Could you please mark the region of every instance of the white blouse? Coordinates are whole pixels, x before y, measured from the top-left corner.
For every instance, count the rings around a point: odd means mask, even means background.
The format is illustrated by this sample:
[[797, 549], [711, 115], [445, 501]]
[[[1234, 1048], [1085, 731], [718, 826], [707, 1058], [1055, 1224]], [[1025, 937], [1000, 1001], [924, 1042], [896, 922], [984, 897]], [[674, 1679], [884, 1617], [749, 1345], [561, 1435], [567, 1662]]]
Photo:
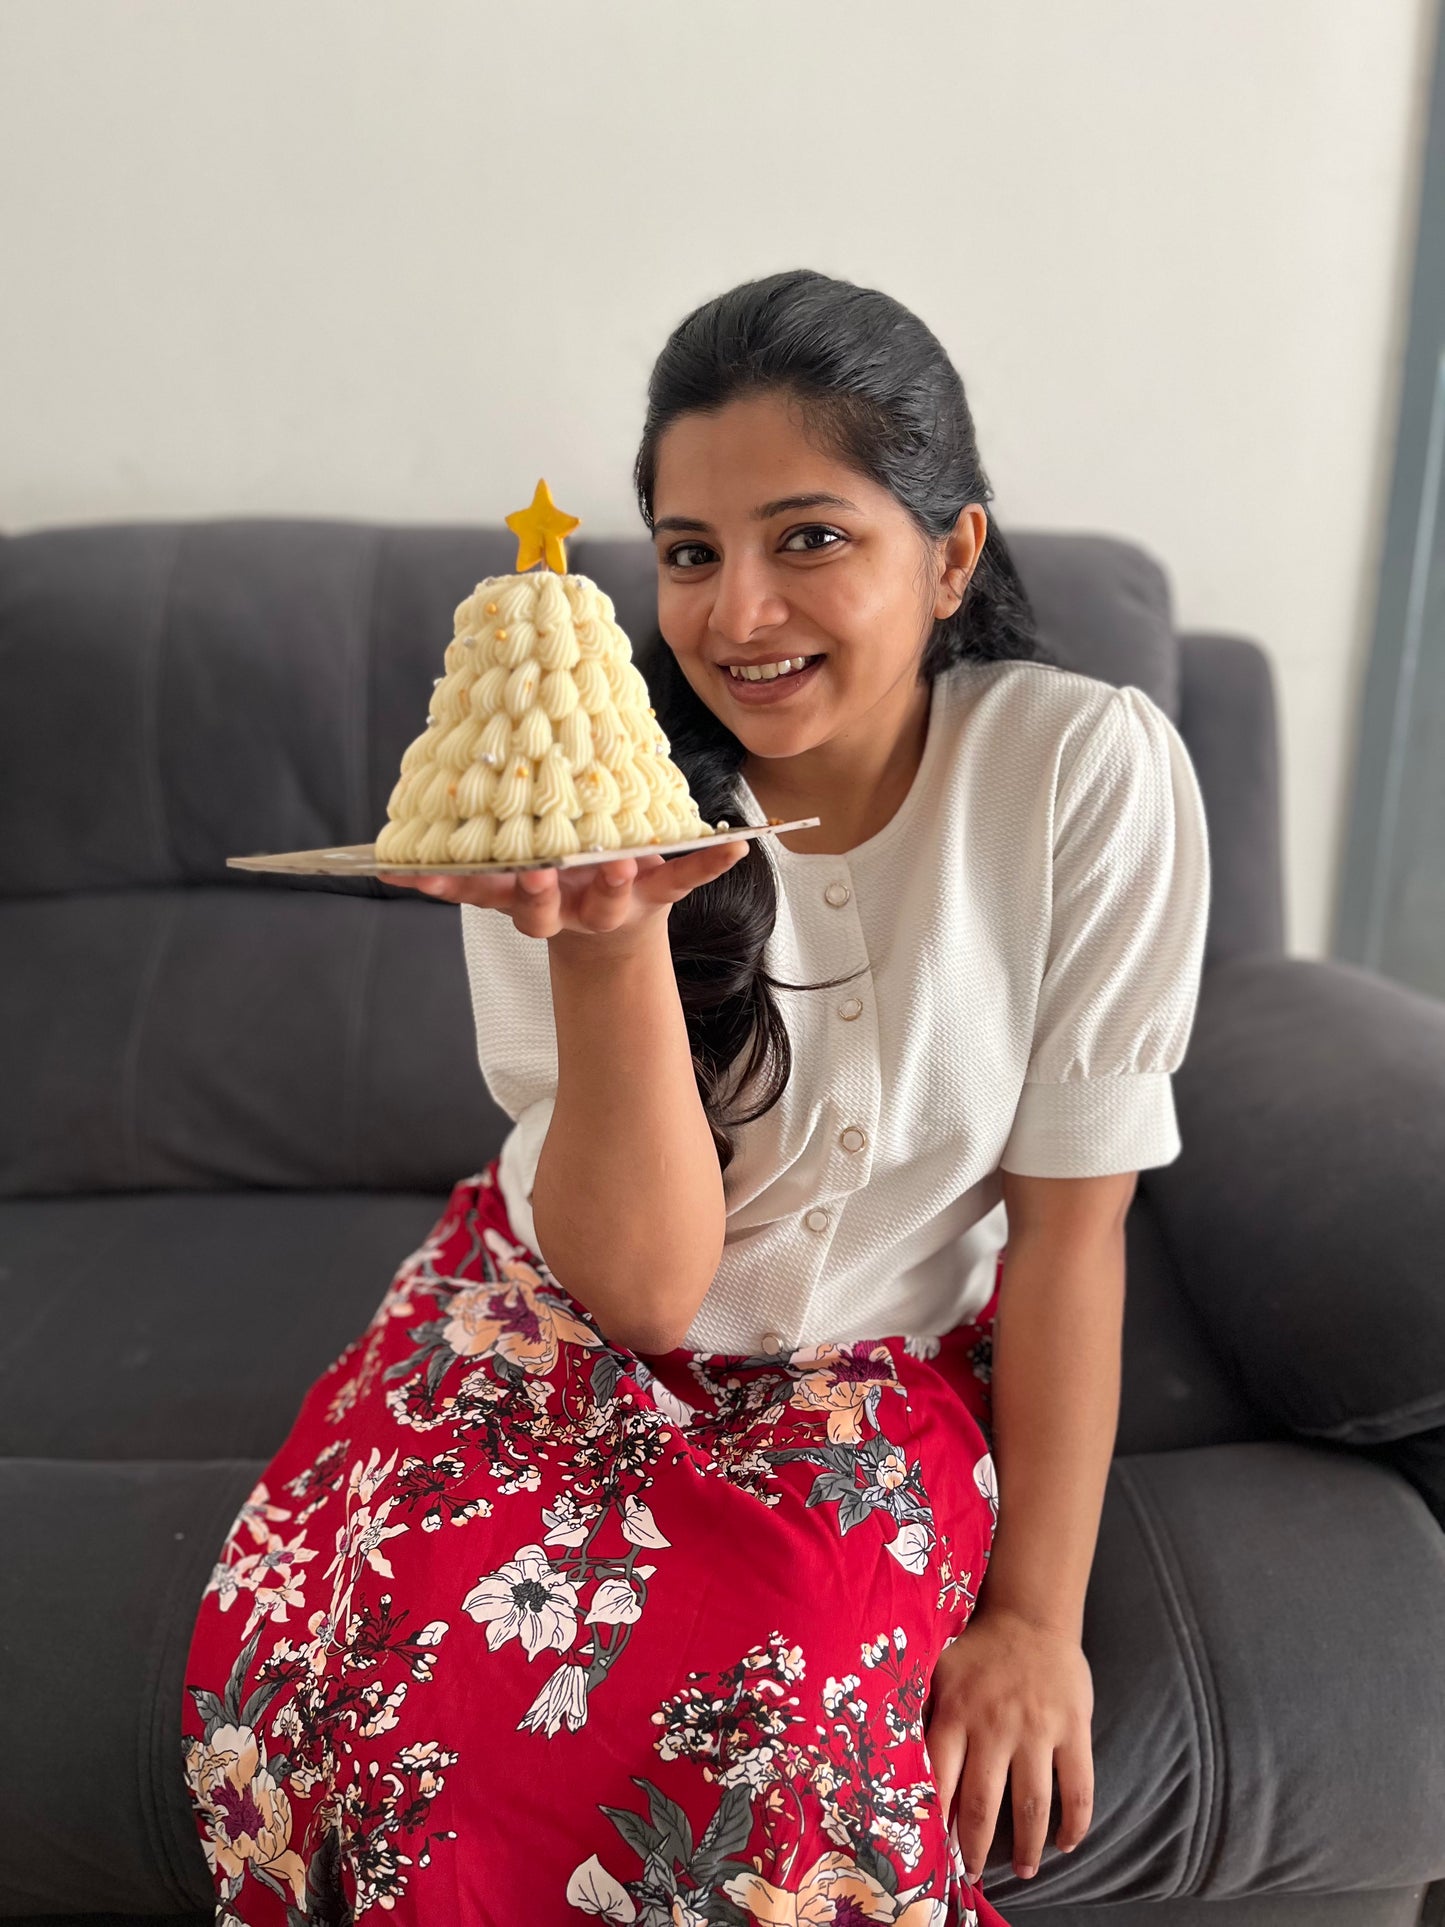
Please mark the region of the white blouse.
[[[793, 1044], [792, 1072], [782, 1097], [763, 1117], [732, 1129], [736, 1156], [723, 1178], [727, 1214], [723, 1260], [683, 1342], [689, 1350], [752, 1353], [875, 1335], [937, 1335], [983, 1309], [1008, 1235], [1001, 1173], [1085, 1177], [1169, 1164], [1181, 1153], [1171, 1082], [1192, 1030], [1205, 942], [1210, 879], [1205, 813], [1192, 761], [1174, 725], [1146, 693], [1044, 662], [965, 662], [934, 680], [924, 754], [907, 798], [880, 832], [843, 854], [800, 854], [762, 838], [778, 879], [778, 916], [764, 958], [771, 975], [795, 984], [862, 971], [832, 990], [773, 991]], [[529, 1198], [555, 1099], [557, 1066], [546, 942], [522, 935], [502, 912], [460, 906], [481, 1073], [495, 1101], [514, 1122], [499, 1157], [502, 1193], [516, 1234], [537, 1250]], [[767, 815], [744, 784], [744, 822], [763, 823]]]

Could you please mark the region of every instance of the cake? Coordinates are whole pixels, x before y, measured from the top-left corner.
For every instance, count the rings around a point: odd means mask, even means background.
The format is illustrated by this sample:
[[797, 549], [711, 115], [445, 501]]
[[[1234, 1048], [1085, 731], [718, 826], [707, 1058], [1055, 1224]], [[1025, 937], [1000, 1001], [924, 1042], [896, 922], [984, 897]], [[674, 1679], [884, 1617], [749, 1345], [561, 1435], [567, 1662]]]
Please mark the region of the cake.
[[[455, 610], [454, 633], [433, 689], [426, 730], [407, 746], [374, 850], [377, 862], [398, 865], [514, 863], [709, 837], [728, 827], [703, 821], [663, 733], [611, 599], [587, 576], [566, 572], [558, 523], [577, 524], [554, 509], [543, 480], [529, 509], [506, 518], [522, 540], [517, 574], [487, 576]], [[539, 570], [524, 567], [537, 553], [546, 559]]]

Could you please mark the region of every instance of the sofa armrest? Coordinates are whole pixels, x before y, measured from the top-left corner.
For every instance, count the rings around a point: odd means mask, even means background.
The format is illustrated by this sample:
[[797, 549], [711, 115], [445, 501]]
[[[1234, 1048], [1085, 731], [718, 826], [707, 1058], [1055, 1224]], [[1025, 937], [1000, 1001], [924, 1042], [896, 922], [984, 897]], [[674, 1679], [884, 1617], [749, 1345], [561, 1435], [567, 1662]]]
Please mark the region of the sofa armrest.
[[1259, 1411], [1298, 1433], [1355, 1446], [1379, 1445], [1445, 1424], [1445, 1004], [1360, 968], [1333, 962], [1261, 954], [1206, 968], [1193, 1034], [1174, 1083], [1184, 1151], [1174, 1163], [1142, 1173], [1185, 1292]]

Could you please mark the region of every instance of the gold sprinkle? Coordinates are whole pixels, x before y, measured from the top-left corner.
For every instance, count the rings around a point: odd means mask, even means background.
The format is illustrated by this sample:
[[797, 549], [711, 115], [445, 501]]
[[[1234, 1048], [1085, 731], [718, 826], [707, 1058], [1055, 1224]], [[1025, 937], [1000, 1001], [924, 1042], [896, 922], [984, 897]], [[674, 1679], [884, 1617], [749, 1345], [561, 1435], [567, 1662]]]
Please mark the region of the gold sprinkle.
[[490, 614], [494, 614], [498, 613], [498, 606], [494, 601], [486, 605], [486, 612]]
[[507, 632], [505, 628], [499, 628], [496, 632], [496, 640], [505, 640], [507, 636]]

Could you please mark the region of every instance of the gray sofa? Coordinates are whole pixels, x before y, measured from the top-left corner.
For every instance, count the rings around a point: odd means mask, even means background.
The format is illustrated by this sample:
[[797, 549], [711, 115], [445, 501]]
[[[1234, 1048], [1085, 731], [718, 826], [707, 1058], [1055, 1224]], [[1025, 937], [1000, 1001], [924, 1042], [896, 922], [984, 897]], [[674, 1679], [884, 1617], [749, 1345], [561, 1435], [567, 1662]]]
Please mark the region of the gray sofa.
[[[321, 1368], [358, 1332], [458, 1180], [494, 1154], [506, 1129], [477, 1071], [456, 910], [371, 881], [264, 878], [224, 868], [227, 855], [372, 840], [405, 745], [420, 729], [457, 600], [516, 556], [505, 530], [252, 519], [61, 528], [0, 540], [0, 1601], [0, 1917], [210, 1919], [210, 1889], [180, 1770], [182, 1668], [197, 1603], [226, 1529]], [[984, 1878], [1004, 1915], [1062, 1927], [1400, 1927], [1445, 1915], [1445, 1007], [1355, 968], [1288, 957], [1283, 944], [1277, 725], [1269, 660], [1249, 639], [1174, 632], [1165, 572], [1136, 546], [1104, 536], [1021, 531], [1013, 544], [1055, 659], [1154, 696], [1188, 740], [1208, 803], [1215, 888], [1201, 1004], [1177, 1091], [1184, 1155], [1143, 1177], [1129, 1221], [1124, 1403], [1085, 1618], [1095, 1694], [1095, 1821], [1073, 1856], [1049, 1846], [1035, 1881], [1012, 1876], [1007, 1798]], [[654, 564], [642, 539], [573, 542], [568, 563], [609, 590], [647, 668]]]

